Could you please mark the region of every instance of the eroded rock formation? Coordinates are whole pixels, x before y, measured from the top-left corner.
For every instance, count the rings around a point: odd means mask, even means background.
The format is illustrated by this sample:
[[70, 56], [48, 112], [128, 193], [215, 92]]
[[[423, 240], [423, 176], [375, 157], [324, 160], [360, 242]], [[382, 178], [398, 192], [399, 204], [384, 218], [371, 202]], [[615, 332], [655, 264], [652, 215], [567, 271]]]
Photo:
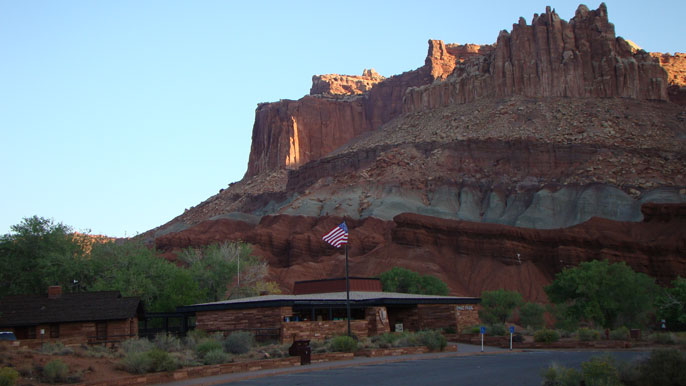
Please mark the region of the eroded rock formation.
[[614, 25], [609, 22], [605, 5], [601, 4], [598, 10], [591, 11], [583, 5], [579, 7], [574, 18], [567, 22], [563, 20], [548, 6], [545, 14], [535, 15], [530, 26], [522, 17], [510, 32], [501, 31], [494, 50], [485, 55], [477, 55], [456, 66], [452, 75], [442, 82], [408, 90], [406, 98], [405, 111], [415, 111], [458, 103], [465, 103], [482, 98], [521, 95], [531, 97], [623, 97], [639, 99], [667, 100], [667, 74], [656, 59], [644, 51], [637, 51], [623, 39], [615, 36]]
[[366, 93], [375, 85], [386, 78], [381, 76], [373, 69], [365, 69], [362, 76], [332, 74], [322, 75], [314, 75], [312, 78], [312, 86], [310, 91], [310, 95], [353, 95]]

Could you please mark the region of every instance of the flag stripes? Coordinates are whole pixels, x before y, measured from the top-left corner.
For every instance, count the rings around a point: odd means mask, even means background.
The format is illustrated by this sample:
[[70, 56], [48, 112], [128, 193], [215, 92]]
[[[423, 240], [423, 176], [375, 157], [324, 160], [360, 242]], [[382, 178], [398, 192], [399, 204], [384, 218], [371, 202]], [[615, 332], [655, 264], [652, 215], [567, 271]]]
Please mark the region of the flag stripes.
[[322, 240], [337, 248], [344, 244], [347, 244], [348, 238], [348, 228], [344, 222], [334, 228], [322, 238]]

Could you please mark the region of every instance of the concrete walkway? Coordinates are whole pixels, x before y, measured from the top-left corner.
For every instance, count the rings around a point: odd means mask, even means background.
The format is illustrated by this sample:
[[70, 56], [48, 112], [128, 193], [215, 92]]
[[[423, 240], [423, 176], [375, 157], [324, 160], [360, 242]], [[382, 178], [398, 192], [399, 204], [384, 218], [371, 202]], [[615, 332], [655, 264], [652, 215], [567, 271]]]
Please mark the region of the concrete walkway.
[[[262, 370], [251, 372], [224, 374], [210, 377], [187, 379], [180, 381], [163, 384], [169, 386], [207, 386], [278, 375], [298, 373], [332, 369], [338, 368], [359, 366], [408, 361], [431, 359], [455, 356], [482, 355], [481, 350], [481, 346], [459, 343], [458, 346], [458, 351], [418, 354], [382, 357], [357, 357], [351, 360], [316, 363], [311, 365], [283, 368]], [[484, 354], [506, 353], [510, 350], [494, 347], [484, 346]]]

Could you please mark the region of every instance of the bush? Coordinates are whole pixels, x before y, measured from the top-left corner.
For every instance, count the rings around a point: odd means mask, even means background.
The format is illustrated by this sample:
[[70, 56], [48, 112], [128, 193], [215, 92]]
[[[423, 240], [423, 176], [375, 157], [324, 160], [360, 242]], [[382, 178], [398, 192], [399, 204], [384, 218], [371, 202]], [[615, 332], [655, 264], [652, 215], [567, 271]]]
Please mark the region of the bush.
[[131, 351], [121, 360], [120, 364], [123, 369], [124, 370], [130, 373], [137, 374], [141, 374], [149, 372], [152, 367], [151, 358], [147, 354], [147, 352], [139, 352]]
[[498, 336], [504, 336], [509, 334], [509, 332], [505, 326], [504, 324], [494, 324], [492, 325], [487, 327], [486, 331], [487, 335]]
[[49, 383], [65, 382], [68, 376], [69, 370], [68, 366], [62, 361], [58, 359], [49, 362], [44, 366], [43, 371], [43, 380]]
[[610, 386], [621, 386], [619, 375], [614, 359], [608, 355], [598, 357], [594, 357], [585, 362], [582, 363], [582, 371], [585, 384], [591, 386], [595, 385]]
[[60, 342], [52, 343], [47, 342], [42, 345], [39, 351], [44, 354], [51, 355], [68, 355], [73, 353], [75, 351], [70, 347], [65, 347], [63, 343]]
[[150, 358], [151, 367], [149, 371], [171, 371], [175, 370], [179, 367], [176, 362], [172, 356], [168, 352], [157, 349], [152, 349], [145, 354]]
[[579, 341], [590, 341], [599, 340], [600, 338], [600, 332], [596, 330], [588, 328], [580, 328], [577, 332], [577, 337]]
[[255, 338], [253, 334], [249, 332], [245, 331], [234, 331], [224, 340], [223, 345], [225, 351], [234, 354], [243, 354], [248, 352], [253, 347], [255, 342]]
[[426, 330], [424, 331], [420, 331], [418, 334], [423, 345], [427, 347], [432, 351], [443, 351], [447, 344], [447, 339], [439, 331], [433, 330]]
[[203, 359], [203, 363], [207, 365], [219, 364], [228, 362], [230, 356], [221, 349], [215, 349], [210, 351], [205, 354]]
[[530, 327], [536, 330], [544, 327], [545, 323], [544, 315], [545, 311], [545, 307], [541, 304], [532, 302], [528, 302], [521, 306], [519, 311], [520, 317], [520, 324], [526, 327]]
[[87, 345], [89, 346], [84, 345], [83, 350], [79, 352], [79, 354], [88, 357], [95, 358], [112, 357], [113, 353], [107, 347], [100, 345]]
[[671, 333], [667, 333], [659, 332], [651, 335], [649, 340], [655, 343], [660, 344], [675, 344], [676, 342], [674, 335]]
[[356, 351], [357, 347], [357, 342], [351, 337], [343, 335], [334, 337], [330, 342], [331, 351], [338, 352], [352, 352]]
[[548, 386], [579, 386], [583, 380], [582, 373], [573, 368], [568, 368], [560, 365], [554, 362], [547, 368], [542, 371], [541, 375], [544, 379], [543, 385]]
[[660, 386], [665, 385], [686, 385], [686, 354], [675, 349], [660, 349], [652, 351], [650, 357], [639, 365], [639, 384]]
[[394, 347], [403, 334], [385, 333], [381, 335], [372, 336], [371, 340], [372, 344], [373, 344], [377, 347], [382, 348], [389, 348]]
[[202, 358], [209, 352], [215, 350], [222, 350], [222, 344], [216, 340], [212, 338], [206, 338], [201, 340], [196, 347], [196, 351], [199, 357]]
[[556, 342], [558, 341], [560, 337], [558, 332], [554, 330], [546, 329], [541, 329], [534, 334], [534, 341], [537, 342]]
[[481, 320], [489, 324], [504, 323], [509, 319], [512, 313], [523, 301], [521, 294], [515, 291], [509, 291], [502, 289], [490, 291], [484, 291], [481, 295], [482, 302], [478, 313]]
[[180, 339], [173, 335], [160, 333], [155, 336], [154, 344], [158, 349], [169, 352], [176, 352], [182, 350], [182, 345]]
[[13, 386], [18, 378], [19, 374], [15, 369], [8, 367], [4, 367], [0, 369], [0, 386]]
[[477, 325], [475, 325], [473, 326], [467, 327], [462, 330], [462, 333], [465, 334], [480, 334], [480, 330], [481, 326]]
[[610, 339], [615, 340], [628, 340], [629, 338], [629, 329], [623, 326], [621, 327], [611, 331], [609, 335]]
[[147, 339], [143, 339], [135, 338], [133, 339], [128, 339], [122, 342], [121, 347], [122, 351], [126, 354], [131, 353], [141, 353], [146, 352], [152, 349], [154, 345]]
[[123, 369], [131, 373], [138, 374], [160, 371], [171, 371], [177, 369], [178, 365], [175, 359], [167, 352], [157, 349], [152, 349], [145, 352], [130, 352], [124, 357], [120, 363]]

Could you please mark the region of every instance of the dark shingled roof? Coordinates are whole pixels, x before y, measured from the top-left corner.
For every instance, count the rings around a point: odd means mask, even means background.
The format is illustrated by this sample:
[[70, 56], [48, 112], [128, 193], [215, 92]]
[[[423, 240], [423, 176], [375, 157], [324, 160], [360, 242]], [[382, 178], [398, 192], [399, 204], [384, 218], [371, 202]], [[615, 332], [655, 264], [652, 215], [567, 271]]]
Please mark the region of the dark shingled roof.
[[101, 291], [97, 292], [63, 293], [58, 299], [49, 299], [47, 295], [11, 295], [0, 299], [0, 327], [21, 326], [51, 323], [88, 321], [121, 320], [144, 314], [140, 298], [136, 297], [121, 297], [119, 291]]

